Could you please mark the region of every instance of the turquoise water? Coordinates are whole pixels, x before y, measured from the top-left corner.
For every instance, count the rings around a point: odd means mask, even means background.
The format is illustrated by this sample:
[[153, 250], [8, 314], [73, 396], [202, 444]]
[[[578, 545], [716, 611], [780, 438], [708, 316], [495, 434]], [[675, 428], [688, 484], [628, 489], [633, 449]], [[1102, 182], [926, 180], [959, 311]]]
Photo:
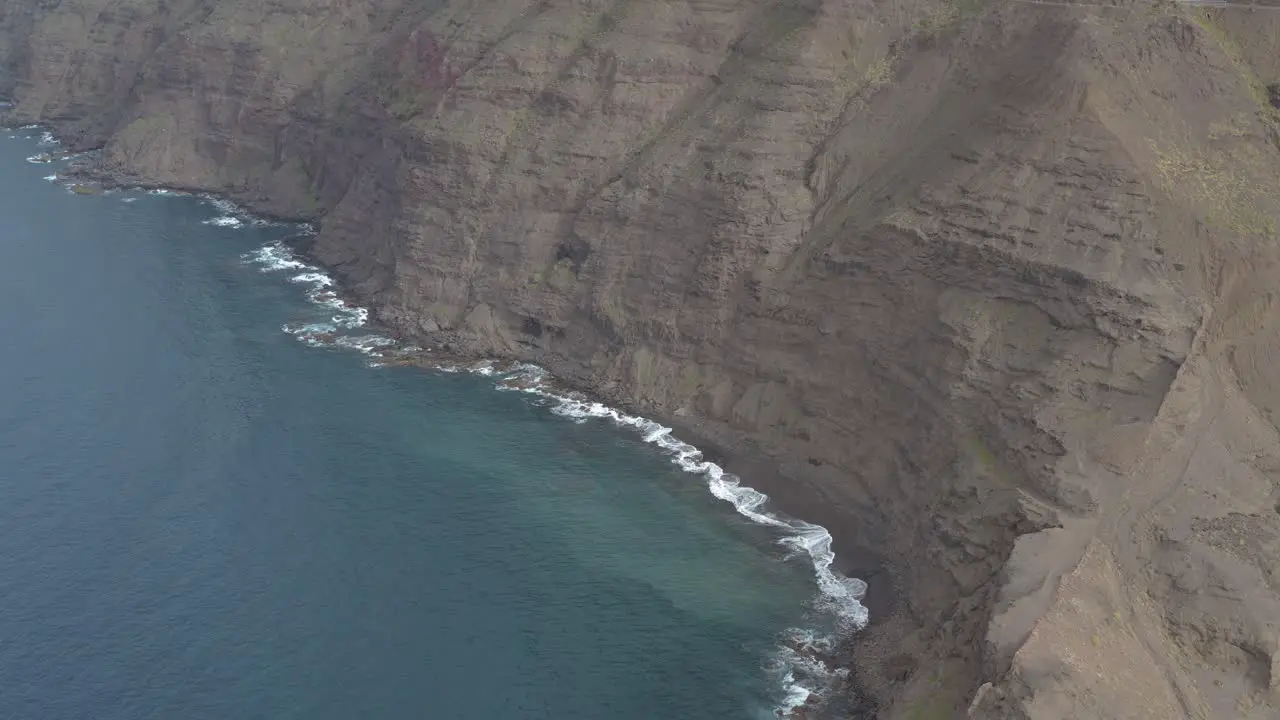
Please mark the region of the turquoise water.
[[494, 377], [375, 366], [359, 351], [301, 343], [298, 329], [328, 323], [359, 337], [359, 312], [323, 294], [323, 277], [292, 264], [281, 244], [299, 229], [258, 224], [206, 199], [129, 192], [83, 197], [43, 178], [57, 168], [23, 161], [41, 149], [32, 131], [0, 140], [0, 606], [0, 718], [556, 718], [770, 718], [789, 691], [778, 645], [791, 629], [830, 626], [831, 615], [816, 608], [815, 562], [779, 529], [753, 522], [710, 493], [704, 477], [683, 471], [643, 434], [600, 418], [576, 423], [556, 400], [496, 390]]

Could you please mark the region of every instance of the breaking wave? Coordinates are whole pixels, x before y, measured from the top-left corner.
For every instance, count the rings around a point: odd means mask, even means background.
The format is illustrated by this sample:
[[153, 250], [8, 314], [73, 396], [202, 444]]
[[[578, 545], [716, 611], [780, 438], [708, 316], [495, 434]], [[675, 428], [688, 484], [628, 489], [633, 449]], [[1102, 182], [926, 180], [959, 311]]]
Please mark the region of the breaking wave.
[[[766, 667], [781, 687], [777, 716], [792, 717], [802, 709], [820, 701], [825, 691], [843, 679], [848, 672], [829, 663], [841, 635], [865, 626], [868, 612], [860, 603], [867, 585], [858, 579], [845, 577], [835, 570], [831, 534], [823, 527], [773, 512], [768, 507], [768, 497], [708, 460], [699, 449], [674, 436], [672, 429], [646, 418], [628, 414], [574, 393], [558, 390], [544, 370], [534, 365], [484, 362], [467, 365], [439, 365], [440, 372], [467, 372], [495, 379], [497, 390], [527, 393], [546, 401], [551, 413], [576, 423], [605, 420], [638, 433], [645, 442], [656, 446], [685, 472], [702, 477], [711, 493], [751, 521], [779, 530], [779, 541], [793, 555], [808, 558], [819, 590], [816, 607], [836, 618], [837, 633], [824, 633], [815, 629], [792, 628], [780, 635], [778, 648]], [[281, 326], [283, 330], [307, 345], [354, 350], [369, 358], [372, 366], [422, 353], [421, 348], [397, 343], [393, 338], [369, 330], [369, 310], [346, 301], [337, 290], [335, 280], [320, 268], [302, 260], [282, 241], [276, 241], [241, 256], [264, 273], [283, 273], [289, 282], [303, 287], [306, 297], [325, 317]], [[208, 225], [231, 229], [277, 223], [255, 217], [226, 200], [203, 197], [219, 214], [202, 221]], [[157, 196], [190, 196], [184, 192], [158, 189], [147, 191]], [[39, 144], [56, 145], [56, 140], [46, 131]], [[51, 162], [67, 156], [47, 157], [32, 162]], [[43, 179], [50, 181], [60, 180], [56, 173]]]
[[281, 329], [309, 345], [323, 346], [330, 345], [357, 350], [372, 357], [379, 356], [396, 345], [390, 337], [369, 334], [353, 335], [348, 332], [368, 325], [369, 314], [367, 309], [346, 302], [334, 288], [334, 280], [319, 268], [299, 260], [295, 253], [281, 241], [276, 241], [243, 256], [246, 261], [258, 265], [262, 272], [292, 272], [288, 280], [293, 283], [307, 286], [306, 297], [313, 304], [331, 312], [327, 321], [321, 321], [285, 324]]
[[[580, 423], [599, 418], [639, 433], [645, 442], [657, 446], [683, 471], [702, 477], [712, 495], [730, 504], [740, 514], [757, 523], [777, 530], [789, 556], [804, 556], [811, 564], [819, 591], [814, 606], [834, 619], [835, 632], [825, 634], [817, 630], [794, 628], [782, 633], [777, 651], [766, 667], [781, 685], [782, 698], [774, 712], [780, 717], [794, 717], [796, 712], [821, 701], [825, 693], [848, 673], [827, 663], [840, 638], [867, 625], [868, 611], [861, 603], [867, 585], [859, 579], [846, 577], [834, 569], [833, 538], [825, 528], [774, 512], [768, 508], [768, 497], [708, 460], [699, 449], [675, 437], [671, 429], [644, 417], [630, 415], [575, 393], [558, 392], [543, 369], [526, 363], [501, 366], [488, 361], [467, 365], [436, 365], [437, 371], [449, 373], [464, 372], [495, 378], [497, 389], [527, 393], [545, 400], [553, 414]], [[304, 286], [307, 299], [327, 317], [282, 325], [282, 330], [306, 345], [354, 350], [369, 358], [369, 365], [376, 367], [415, 356], [422, 348], [400, 344], [390, 337], [368, 331], [369, 311], [347, 301], [336, 291], [334, 279], [317, 266], [302, 261], [283, 241], [275, 241], [242, 256], [244, 262], [257, 266], [262, 273], [287, 273], [289, 282]], [[219, 213], [203, 223], [230, 229], [281, 224], [256, 217], [232, 203], [212, 196], [199, 196]], [[161, 196], [191, 196], [187, 192], [152, 188], [148, 193]], [[47, 132], [40, 143], [48, 146], [57, 143]], [[314, 229], [303, 224], [301, 233], [313, 233]]]
[[[25, 125], [17, 128], [9, 128], [18, 131], [7, 136], [11, 139], [32, 137], [30, 131], [41, 130], [37, 140], [37, 145], [42, 148], [40, 152], [26, 158], [27, 162], [35, 164], [46, 164], [61, 163], [82, 158], [86, 153], [77, 153], [61, 150], [62, 144], [50, 131], [44, 130], [38, 125]], [[56, 175], [46, 179], [59, 179]]]
[[836, 650], [834, 639], [811, 630], [793, 628], [785, 633], [781, 646], [769, 668], [784, 689], [785, 695], [777, 710], [778, 716], [789, 717], [801, 708], [822, 702], [824, 690], [831, 688], [848, 677], [848, 669], [830, 666], [824, 658], [828, 657]]
[[[286, 224], [254, 215], [232, 202], [212, 195], [198, 194], [204, 204], [211, 206], [220, 214], [203, 221], [204, 224], [231, 228], [277, 226]], [[191, 194], [168, 190], [152, 190], [153, 194], [180, 195], [187, 195]]]
[[[766, 669], [777, 678], [784, 692], [775, 714], [791, 718], [799, 709], [821, 701], [825, 692], [845, 676], [847, 671], [829, 666], [826, 659], [835, 650], [839, 638], [866, 626], [869, 612], [861, 603], [868, 586], [861, 580], [844, 576], [834, 569], [833, 538], [826, 528], [771, 511], [765, 494], [743, 484], [739, 478], [704, 458], [702, 451], [676, 437], [671, 429], [651, 420], [626, 413], [574, 393], [557, 392], [544, 369], [528, 364], [499, 365], [490, 361], [464, 365], [436, 365], [439, 372], [466, 372], [495, 379], [498, 390], [523, 392], [546, 400], [552, 413], [578, 423], [600, 418], [639, 433], [645, 442], [657, 446], [683, 471], [703, 477], [712, 495], [731, 504], [738, 513], [759, 524], [776, 529], [782, 535], [778, 541], [793, 556], [803, 556], [810, 562], [819, 591], [814, 606], [834, 619], [836, 632], [825, 635], [816, 630], [795, 628], [785, 631], [778, 650]], [[288, 246], [278, 240], [243, 256], [246, 261], [258, 266], [262, 272], [289, 273], [288, 281], [307, 286], [306, 296], [312, 303], [333, 312], [326, 321], [287, 324], [282, 329], [308, 345], [351, 349], [370, 357], [372, 367], [420, 352], [419, 348], [400, 345], [384, 335], [352, 332], [368, 325], [368, 310], [345, 302], [334, 289], [334, 279], [318, 267], [300, 260]]]
[[[867, 609], [860, 602], [867, 588], [864, 581], [842, 576], [833, 569], [835, 554], [832, 548], [833, 538], [825, 528], [768, 510], [768, 495], [742, 484], [738, 476], [725, 472], [718, 464], [705, 460], [701, 450], [675, 437], [671, 429], [649, 419], [624, 413], [606, 405], [570, 394], [559, 394], [548, 388], [545, 371], [535, 366], [518, 364], [515, 369], [501, 374], [500, 389], [515, 389], [553, 400], [552, 413], [583, 423], [590, 419], [607, 419], [619, 426], [635, 430], [648, 443], [658, 446], [685, 472], [702, 476], [714, 496], [731, 504], [738, 513], [758, 523], [784, 531], [779, 542], [793, 552], [805, 555], [811, 560], [820, 592], [819, 608], [834, 615], [845, 630], [861, 629], [868, 621]], [[492, 375], [496, 372], [491, 364], [474, 370], [481, 374]]]
[[545, 371], [534, 365], [518, 364], [504, 372], [487, 362], [463, 368], [480, 375], [499, 377], [497, 389], [523, 391], [552, 401], [551, 412], [582, 424], [592, 419], [607, 419], [619, 426], [637, 431], [647, 443], [656, 445], [686, 472], [703, 477], [714, 496], [731, 504], [738, 513], [757, 523], [782, 531], [778, 542], [789, 549], [791, 555], [801, 554], [810, 560], [820, 592], [814, 606], [836, 619], [835, 635], [823, 635], [816, 630], [797, 628], [788, 629], [770, 668], [784, 688], [784, 698], [775, 712], [781, 717], [791, 717], [800, 708], [821, 702], [827, 690], [847, 675], [847, 670], [830, 667], [826, 661], [836, 649], [838, 639], [866, 626], [869, 619], [867, 608], [860, 603], [868, 587], [861, 579], [845, 577], [834, 569], [833, 538], [826, 528], [768, 510], [768, 495], [742, 484], [740, 478], [723, 470], [718, 464], [705, 460], [702, 451], [672, 435], [672, 429], [646, 418], [631, 415], [574, 393], [562, 394], [551, 388]]

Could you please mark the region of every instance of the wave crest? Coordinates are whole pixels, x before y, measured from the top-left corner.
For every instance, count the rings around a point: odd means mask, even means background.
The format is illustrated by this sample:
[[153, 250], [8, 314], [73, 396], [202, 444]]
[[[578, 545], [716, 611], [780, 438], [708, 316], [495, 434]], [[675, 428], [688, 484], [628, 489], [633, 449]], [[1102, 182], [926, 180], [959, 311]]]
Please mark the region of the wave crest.
[[[869, 612], [861, 602], [868, 587], [863, 580], [844, 576], [834, 568], [833, 538], [826, 528], [772, 511], [768, 506], [769, 496], [742, 483], [741, 479], [706, 459], [700, 449], [675, 437], [672, 429], [646, 418], [628, 414], [576, 394], [556, 391], [546, 371], [532, 364], [497, 364], [490, 360], [463, 365], [439, 364], [434, 369], [447, 373], [465, 372], [495, 379], [497, 390], [522, 392], [545, 400], [553, 414], [581, 424], [599, 418], [639, 433], [645, 442], [657, 446], [683, 471], [702, 477], [713, 496], [730, 504], [740, 514], [757, 523], [780, 530], [779, 544], [791, 555], [805, 556], [812, 566], [818, 591], [814, 607], [834, 620], [835, 634], [823, 634], [815, 629], [792, 628], [783, 633], [778, 650], [766, 668], [780, 683], [782, 696], [774, 713], [780, 717], [793, 717], [798, 711], [821, 704], [827, 692], [846, 677], [848, 671], [831, 665], [829, 659], [841, 638], [866, 626]], [[399, 345], [388, 336], [351, 333], [368, 325], [368, 309], [347, 303], [335, 289], [334, 279], [318, 267], [301, 261], [290, 248], [278, 240], [243, 256], [245, 261], [259, 266], [261, 272], [290, 272], [289, 282], [309, 286], [305, 296], [312, 304], [334, 312], [328, 321], [286, 324], [282, 329], [308, 345], [352, 349], [371, 358], [370, 365], [377, 367], [389, 360], [421, 352], [421, 348]]]

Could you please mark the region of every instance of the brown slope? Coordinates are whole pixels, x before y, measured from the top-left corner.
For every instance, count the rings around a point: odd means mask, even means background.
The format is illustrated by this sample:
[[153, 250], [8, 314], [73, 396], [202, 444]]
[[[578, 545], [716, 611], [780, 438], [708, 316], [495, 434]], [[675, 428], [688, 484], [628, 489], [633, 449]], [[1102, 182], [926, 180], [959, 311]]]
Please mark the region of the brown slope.
[[1271, 309], [1280, 164], [1268, 85], [1280, 81], [1280, 13], [1119, 2], [1088, 7], [1020, 2], [820, 0], [451, 2], [65, 0], [0, 8], [0, 49], [19, 103], [13, 118], [56, 120], [88, 144], [106, 142], [106, 164], [120, 174], [231, 193], [277, 213], [325, 217], [315, 252], [339, 269], [390, 324], [467, 350], [527, 357], [611, 398], [678, 421], [719, 445], [765, 460], [753, 477], [790, 509], [834, 528], [846, 556], [884, 557], [900, 601], [852, 646], [858, 680], [886, 717], [1273, 717], [1277, 531], [1274, 330]]

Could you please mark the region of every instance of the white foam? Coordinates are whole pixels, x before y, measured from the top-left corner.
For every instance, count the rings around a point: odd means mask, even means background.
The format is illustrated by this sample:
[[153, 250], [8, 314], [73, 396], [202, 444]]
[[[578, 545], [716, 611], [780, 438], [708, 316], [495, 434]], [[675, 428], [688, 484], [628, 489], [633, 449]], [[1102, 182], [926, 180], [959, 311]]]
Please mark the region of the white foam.
[[[301, 261], [293, 251], [281, 241], [275, 241], [242, 256], [243, 261], [257, 265], [263, 273], [289, 271], [296, 273], [289, 278], [290, 282], [311, 286], [305, 293], [309, 301], [332, 312], [328, 322], [294, 323], [281, 326], [285, 332], [308, 344], [334, 346], [357, 350], [367, 355], [381, 355], [395, 343], [389, 338], [371, 335], [357, 336], [343, 335], [343, 331], [358, 329], [368, 325], [369, 315], [368, 309], [346, 303], [333, 288], [333, 278], [317, 267]], [[231, 201], [208, 195], [201, 195], [202, 200], [222, 214], [203, 222], [215, 226], [240, 227], [247, 222], [257, 225], [274, 225], [279, 223], [253, 217]], [[190, 193], [160, 188], [147, 191], [157, 196], [186, 196]], [[317, 231], [313, 224], [299, 224], [299, 234], [313, 234]]]
[[[657, 445], [684, 471], [703, 476], [714, 496], [731, 504], [737, 512], [758, 523], [786, 531], [779, 542], [793, 551], [807, 555], [811, 561], [820, 592], [819, 607], [835, 615], [843, 631], [861, 630], [868, 622], [867, 610], [860, 602], [866, 591], [866, 583], [858, 579], [845, 577], [833, 569], [835, 555], [832, 549], [833, 538], [825, 528], [797, 519], [779, 515], [767, 509], [768, 496], [742, 484], [738, 477], [726, 472], [717, 464], [704, 460], [702, 451], [672, 435], [672, 430], [646, 418], [628, 415], [601, 403], [550, 392], [545, 385], [545, 370], [522, 364], [515, 371], [504, 376], [504, 386], [555, 400], [552, 412], [580, 423], [595, 418], [612, 420], [617, 425], [637, 430], [646, 442]], [[490, 368], [473, 368], [473, 372], [484, 375], [494, 374]]]
[[281, 327], [287, 333], [295, 335], [302, 334], [310, 334], [333, 333], [337, 332], [337, 327], [329, 323], [317, 322], [312, 323], [287, 323]]
[[255, 226], [273, 225], [274, 223], [254, 217], [244, 209], [231, 201], [211, 195], [199, 195], [204, 203], [211, 206], [220, 214], [214, 218], [204, 221], [207, 224], [218, 226], [239, 228], [247, 224]]
[[[499, 389], [525, 392], [551, 401], [553, 413], [579, 423], [595, 419], [606, 419], [640, 433], [645, 442], [657, 445], [684, 471], [702, 476], [713, 496], [730, 503], [738, 513], [757, 523], [782, 530], [783, 535], [778, 542], [795, 554], [806, 555], [812, 565], [819, 592], [814, 605], [834, 618], [838, 633], [845, 635], [866, 626], [869, 612], [861, 603], [867, 587], [864, 581], [846, 577], [834, 570], [833, 538], [824, 527], [772, 512], [767, 507], [768, 498], [764, 493], [743, 485], [738, 477], [726, 472], [716, 464], [705, 460], [701, 451], [674, 436], [671, 429], [646, 418], [626, 414], [606, 405], [577, 396], [558, 394], [547, 388], [545, 371], [533, 365], [519, 365], [509, 372], [497, 373], [490, 362], [463, 368], [484, 376], [500, 375]], [[787, 632], [788, 640], [781, 645], [774, 659], [774, 670], [783, 689], [783, 697], [775, 711], [779, 717], [788, 717], [815, 697], [820, 700], [825, 690], [847, 674], [846, 670], [828, 668], [818, 657], [834, 648], [834, 639], [819, 635], [815, 631], [793, 628]], [[459, 368], [441, 368], [453, 372]]]
[[45, 131], [42, 133], [38, 144], [48, 146], [58, 145], [58, 141], [51, 132]]
[[231, 201], [207, 195], [202, 197], [207, 204], [211, 205], [220, 212], [226, 215], [233, 215], [244, 214], [241, 208]]
[[[346, 303], [334, 289], [334, 279], [319, 268], [299, 260], [293, 250], [279, 240], [243, 255], [242, 260], [257, 265], [263, 273], [290, 271], [295, 273], [289, 278], [290, 282], [310, 286], [305, 295], [310, 302], [333, 312], [327, 322], [292, 323], [282, 326], [283, 331], [310, 345], [339, 347], [355, 350], [369, 356], [382, 358], [395, 344], [391, 338], [374, 335], [351, 336], [343, 333], [367, 326], [369, 319], [368, 309]], [[201, 195], [202, 200], [222, 214], [202, 222], [215, 226], [241, 227], [248, 223], [258, 226], [278, 225], [283, 223], [254, 217], [231, 201], [208, 195]], [[147, 192], [160, 196], [189, 196], [185, 192], [156, 188]], [[297, 224], [299, 235], [315, 234], [316, 229], [311, 223]]]
[[46, 176], [43, 179], [44, 181], [54, 182], [58, 180], [58, 174]]
[[291, 282], [317, 285], [321, 287], [330, 287], [333, 283], [333, 279], [321, 272], [307, 272], [289, 278]]
[[[214, 208], [224, 217], [235, 218], [238, 222], [236, 226], [246, 224], [256, 227], [270, 227], [290, 224], [253, 215], [244, 208], [229, 200], [211, 195], [205, 194], [200, 196], [203, 201]], [[305, 229], [314, 230], [308, 224]]]
[[336, 309], [343, 308], [346, 304], [341, 299], [337, 292], [325, 286], [319, 286], [311, 288], [307, 293], [308, 300], [314, 304]]
[[346, 305], [339, 312], [333, 319], [335, 323], [344, 328], [353, 329], [365, 326], [368, 321], [369, 312], [366, 308]]
[[[519, 364], [501, 370], [493, 361], [481, 361], [467, 365], [438, 365], [436, 370], [447, 373], [465, 372], [498, 379], [497, 390], [524, 392], [550, 404], [552, 413], [578, 423], [602, 418], [640, 433], [644, 441], [657, 446], [683, 471], [702, 476], [713, 496], [731, 504], [738, 513], [757, 523], [778, 529], [782, 535], [778, 542], [792, 554], [807, 557], [812, 567], [819, 592], [814, 605], [833, 618], [841, 635], [863, 628], [868, 622], [868, 611], [861, 603], [867, 587], [864, 581], [843, 576], [834, 569], [833, 539], [826, 528], [770, 511], [766, 494], [742, 484], [740, 478], [705, 460], [702, 451], [674, 436], [671, 429], [644, 417], [630, 415], [575, 394], [561, 394], [549, 388], [547, 372], [535, 365]], [[350, 335], [345, 332], [366, 325], [369, 310], [346, 303], [334, 289], [333, 278], [316, 267], [298, 260], [294, 252], [279, 241], [244, 255], [246, 260], [260, 266], [263, 272], [291, 271], [290, 282], [311, 286], [306, 295], [311, 303], [334, 310], [330, 321], [284, 325], [283, 330], [309, 345], [347, 348], [377, 359], [421, 350], [415, 347], [396, 348], [395, 340], [379, 335]], [[819, 657], [834, 647], [834, 641], [811, 630], [792, 629], [776, 655], [773, 664], [784, 694], [776, 713], [786, 718], [847, 673], [843, 670], [828, 668]]]
[[124, 197], [126, 198], [122, 198], [122, 202], [127, 203], [131, 203], [135, 202], [137, 198], [135, 197]]
[[366, 355], [379, 356], [387, 349], [394, 345], [394, 341], [386, 337], [374, 335], [364, 336], [338, 336], [333, 343], [340, 347], [356, 350]]
[[815, 698], [820, 702], [825, 694], [838, 682], [848, 676], [848, 669], [829, 667], [821, 658], [831, 652], [834, 647], [833, 640], [814, 631], [794, 628], [784, 633], [785, 638], [767, 669], [777, 677], [783, 689], [783, 697], [774, 712], [778, 717], [791, 717], [794, 712]]
[[300, 271], [290, 277], [290, 282], [312, 286], [307, 290], [306, 297], [310, 302], [333, 311], [328, 323], [318, 324], [325, 329], [316, 329], [316, 324], [305, 326], [286, 326], [286, 331], [311, 344], [331, 344], [365, 352], [364, 348], [385, 347], [393, 343], [389, 340], [375, 345], [366, 337], [359, 342], [338, 337], [326, 337], [344, 330], [352, 330], [367, 326], [369, 318], [368, 309], [347, 303], [333, 290], [334, 280], [319, 268], [298, 260], [296, 254], [282, 242], [276, 241], [243, 256], [246, 261], [259, 265], [262, 272]]
[[775, 711], [775, 715], [785, 718], [790, 717], [793, 712], [807, 703], [812, 694], [810, 690], [796, 681], [792, 673], [786, 673], [783, 677], [782, 682], [785, 694], [783, 699]]
[[282, 243], [277, 241], [242, 256], [247, 260], [259, 265], [262, 272], [270, 272], [286, 270], [301, 270], [319, 272], [319, 269], [299, 261], [291, 250]]

